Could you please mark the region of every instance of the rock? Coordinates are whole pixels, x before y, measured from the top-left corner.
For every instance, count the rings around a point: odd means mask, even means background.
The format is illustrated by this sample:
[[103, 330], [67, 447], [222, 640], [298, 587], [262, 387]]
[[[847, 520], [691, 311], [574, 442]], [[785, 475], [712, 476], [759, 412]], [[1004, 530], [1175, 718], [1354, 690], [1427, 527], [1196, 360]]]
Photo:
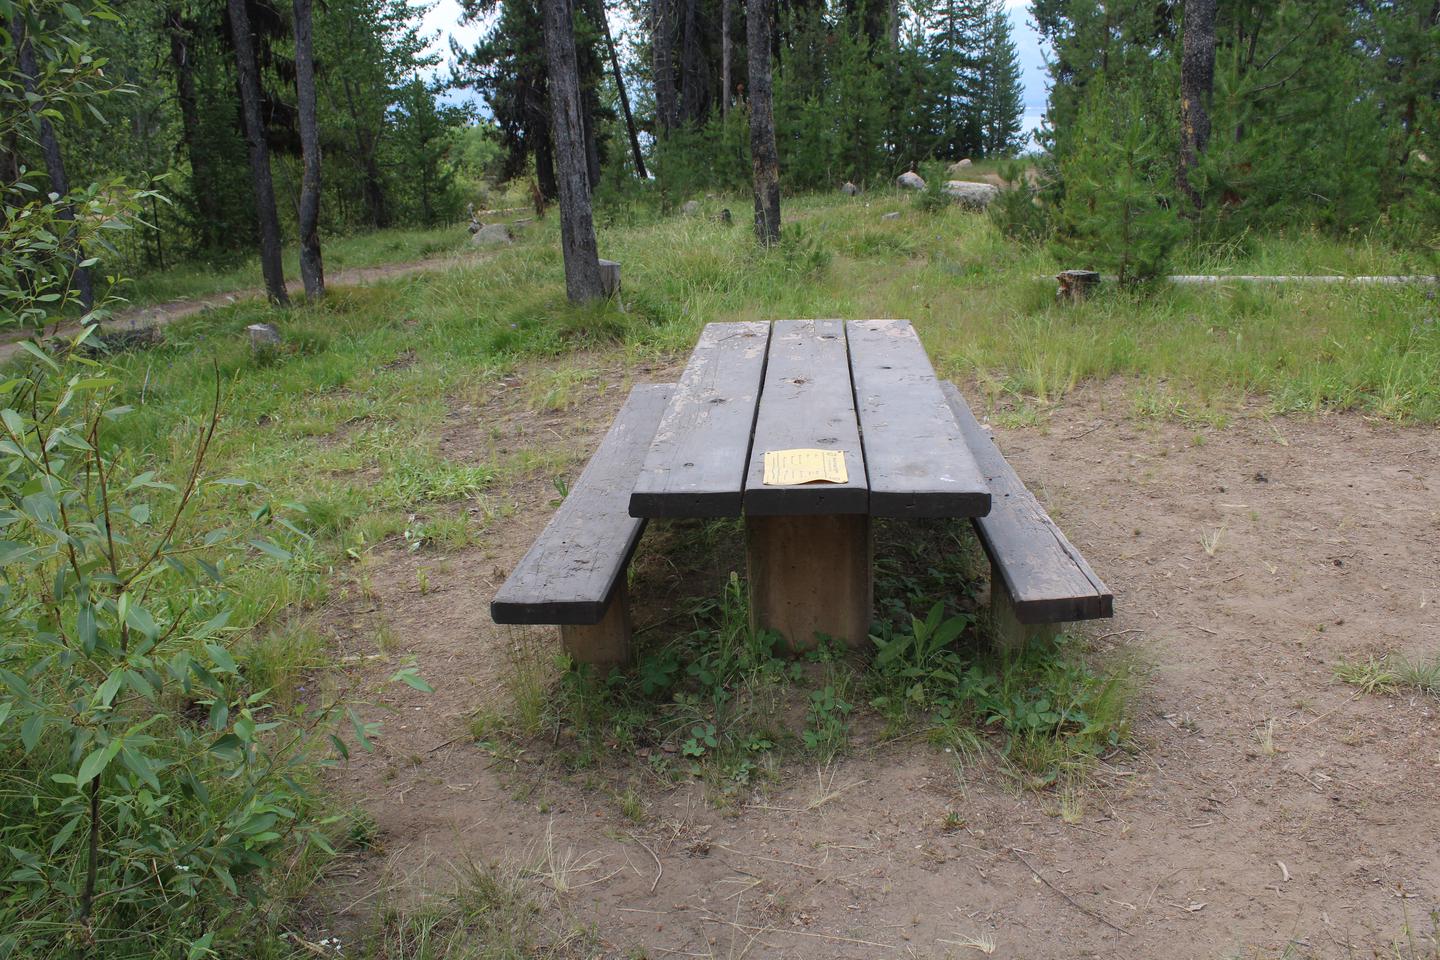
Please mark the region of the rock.
[[481, 246], [508, 245], [513, 243], [514, 238], [512, 230], [508, 224], [489, 224], [482, 227], [471, 236], [472, 245]]
[[480, 231], [484, 225], [481, 221], [472, 218], [467, 228], [469, 233], [473, 235]]
[[691, 217], [698, 216], [701, 211], [701, 204], [696, 200], [690, 200], [681, 206], [681, 212], [684, 216]]
[[943, 189], [945, 193], [962, 206], [972, 209], [984, 209], [999, 193], [999, 188], [992, 184], [966, 181], [947, 181]]
[[[1083, 302], [1101, 282], [1101, 274], [1095, 271], [1079, 269], [1065, 270], [1057, 275], [1058, 288], [1057, 299], [1063, 302]], [[1264, 474], [1257, 474], [1258, 478]]]
[[947, 171], [954, 176], [972, 165], [972, 161], [968, 158], [963, 158], [950, 166]]
[[842, 193], [848, 196], [855, 196], [859, 194], [860, 190], [857, 185], [847, 180], [840, 189]]
[[248, 324], [246, 331], [249, 337], [252, 350], [258, 352], [274, 349], [281, 344], [281, 336], [277, 328], [270, 324]]
[[904, 189], [919, 190], [924, 190], [926, 186], [924, 179], [914, 171], [907, 171], [899, 176], [896, 181], [897, 186]]
[[890, 221], [897, 220], [901, 217], [899, 212], [890, 212], [882, 215], [880, 219], [883, 221]]

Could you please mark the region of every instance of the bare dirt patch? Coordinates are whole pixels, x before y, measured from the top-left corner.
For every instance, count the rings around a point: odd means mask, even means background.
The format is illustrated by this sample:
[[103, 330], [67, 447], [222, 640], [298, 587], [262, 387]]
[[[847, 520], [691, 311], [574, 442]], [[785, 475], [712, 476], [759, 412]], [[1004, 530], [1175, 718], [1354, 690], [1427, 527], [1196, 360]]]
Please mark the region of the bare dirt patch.
[[[967, 766], [916, 739], [882, 742], [872, 724], [859, 722], [850, 753], [825, 770], [795, 768], [724, 810], [707, 802], [700, 784], [631, 783], [645, 806], [641, 819], [623, 814], [610, 770], [556, 777], [543, 759], [552, 741], [541, 737], [518, 756], [499, 757], [472, 744], [466, 722], [479, 707], [505, 708], [509, 652], [534, 638], [489, 623], [488, 600], [548, 517], [555, 494], [545, 470], [510, 473], [476, 547], [448, 555], [386, 548], [339, 590], [329, 629], [351, 654], [383, 624], [395, 655], [413, 655], [437, 693], [390, 692], [386, 727], [373, 754], [358, 757], [334, 777], [377, 821], [379, 850], [329, 892], [331, 927], [363, 923], [379, 903], [442, 883], [446, 863], [521, 862], [539, 887], [569, 886], [559, 900], [571, 920], [591, 924], [608, 955], [802, 957], [969, 956], [991, 944], [997, 957], [1215, 957], [1300, 943], [1301, 956], [1371, 956], [1440, 906], [1440, 726], [1433, 698], [1365, 695], [1333, 679], [1336, 661], [1388, 650], [1435, 655], [1440, 644], [1440, 440], [1433, 429], [1403, 428], [1350, 415], [1268, 420], [1256, 411], [1220, 431], [1133, 419], [1122, 382], [1080, 389], [1035, 427], [997, 431], [1005, 452], [1116, 593], [1117, 619], [1093, 628], [1102, 641], [1151, 664], [1133, 706], [1136, 750], [1108, 758], [1079, 794], [1021, 792], [993, 763]], [[606, 360], [564, 411], [537, 410], [532, 389], [540, 369], [462, 402], [441, 446], [450, 457], [500, 462], [541, 446], [561, 451], [573, 477], [621, 401], [627, 381], [674, 378], [673, 368], [626, 374]], [[657, 578], [655, 604], [693, 586]], [[665, 565], [642, 557], [642, 575]]]

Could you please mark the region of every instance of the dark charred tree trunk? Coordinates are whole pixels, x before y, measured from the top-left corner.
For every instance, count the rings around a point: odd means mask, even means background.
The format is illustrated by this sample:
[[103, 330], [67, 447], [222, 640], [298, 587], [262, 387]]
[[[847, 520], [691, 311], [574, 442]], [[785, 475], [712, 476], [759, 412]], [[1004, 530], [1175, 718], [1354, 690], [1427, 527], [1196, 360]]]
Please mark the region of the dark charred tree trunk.
[[771, 66], [774, 0], [747, 0], [747, 33], [751, 145], [754, 187], [755, 229], [758, 241], [767, 246], [778, 242], [780, 237], [780, 193], [777, 148], [774, 123]]
[[733, 93], [731, 68], [733, 49], [731, 29], [733, 0], [722, 0], [721, 15], [721, 106], [722, 118], [728, 117]]
[[1201, 208], [1203, 199], [1191, 182], [1190, 176], [1208, 142], [1211, 130], [1210, 109], [1214, 84], [1217, 0], [1184, 0], [1180, 92], [1180, 143], [1178, 173], [1178, 184], [1193, 209]]
[[312, 0], [293, 0], [297, 105], [303, 169], [298, 214], [298, 224], [300, 244], [300, 270], [307, 300], [313, 302], [323, 297], [325, 290], [323, 266], [318, 230], [321, 196], [321, 153], [318, 126], [313, 45]]
[[257, 66], [246, 0], [228, 0], [228, 10], [235, 51], [244, 129], [248, 148], [260, 241], [260, 258], [267, 294], [272, 302], [282, 306], [289, 306], [289, 301], [284, 282], [279, 225], [263, 119]]
[[603, 0], [599, 0], [597, 13], [602, 27], [608, 55], [632, 151], [633, 160], [637, 174], [642, 180], [648, 177], [626, 87], [624, 82], [607, 16], [604, 7]]
[[889, 0], [888, 38], [891, 50], [899, 50], [900, 34], [901, 12], [899, 0]]
[[548, 70], [551, 123], [558, 178], [562, 249], [568, 297], [572, 303], [584, 303], [604, 296], [592, 218], [590, 190], [586, 159], [585, 126], [581, 111], [581, 99], [571, 0], [542, 0]]
[[[31, 103], [38, 120], [39, 140], [52, 193], [64, 198], [69, 193], [69, 183], [59, 142], [53, 124], [42, 112], [47, 105], [37, 100]], [[25, 7], [19, 7], [11, 19], [12, 39], [17, 49], [17, 58], [25, 91], [30, 97], [35, 95], [38, 70], [33, 48], [26, 31], [27, 27], [22, 11]], [[86, 313], [94, 309], [93, 283], [89, 269], [79, 265], [84, 259], [83, 250], [76, 249], [68, 255], [73, 263], [72, 281]], [[60, 205], [56, 215], [63, 221], [73, 224], [75, 220], [74, 208], [67, 203]]]
[[651, 0], [651, 17], [654, 95], [656, 102], [656, 136], [661, 137], [675, 126], [678, 118], [678, 101], [674, 65], [674, 49], [677, 35], [676, 24], [676, 0]]
[[194, 208], [200, 220], [199, 233], [207, 246], [219, 246], [222, 241], [220, 219], [216, 201], [217, 197], [200, 145], [200, 124], [198, 102], [194, 79], [194, 66], [190, 46], [193, 34], [190, 25], [184, 20], [180, 6], [168, 8], [166, 15], [166, 26], [170, 41], [170, 60], [175, 74], [177, 103], [180, 111], [182, 141], [190, 166]]
[[704, 34], [699, 0], [681, 0], [684, 4], [683, 28], [681, 34], [680, 92], [680, 122], [689, 125], [698, 125], [704, 120], [709, 108], [711, 96], [708, 66], [702, 45]]

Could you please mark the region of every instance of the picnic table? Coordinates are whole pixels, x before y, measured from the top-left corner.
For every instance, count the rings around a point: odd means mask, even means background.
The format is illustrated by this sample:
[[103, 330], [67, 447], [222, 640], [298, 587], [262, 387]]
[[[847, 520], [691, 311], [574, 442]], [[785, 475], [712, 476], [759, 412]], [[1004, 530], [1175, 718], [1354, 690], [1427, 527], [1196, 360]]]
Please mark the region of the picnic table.
[[[990, 512], [990, 491], [948, 405], [931, 364], [910, 322], [903, 320], [784, 320], [710, 325], [704, 331], [660, 421], [629, 500], [629, 514], [642, 518], [744, 517], [753, 626], [778, 631], [795, 651], [814, 647], [818, 633], [856, 646], [866, 641], [873, 616], [872, 517], [976, 517]], [[766, 483], [765, 457], [796, 450], [834, 451], [844, 468], [843, 482]]]
[[1111, 614], [1111, 594], [1020, 481], [952, 384], [939, 380], [910, 322], [903, 320], [785, 320], [708, 324], [676, 384], [636, 386], [597, 451], [548, 526], [493, 599], [492, 616], [497, 623], [558, 623], [565, 648], [579, 661], [615, 664], [629, 659], [630, 624], [624, 572], [649, 519], [744, 517], [752, 626], [780, 633], [792, 651], [812, 648], [821, 634], [856, 647], [867, 642], [873, 611], [872, 518], [971, 518], [992, 563], [992, 602], [1001, 632], [1021, 643], [1039, 626]]

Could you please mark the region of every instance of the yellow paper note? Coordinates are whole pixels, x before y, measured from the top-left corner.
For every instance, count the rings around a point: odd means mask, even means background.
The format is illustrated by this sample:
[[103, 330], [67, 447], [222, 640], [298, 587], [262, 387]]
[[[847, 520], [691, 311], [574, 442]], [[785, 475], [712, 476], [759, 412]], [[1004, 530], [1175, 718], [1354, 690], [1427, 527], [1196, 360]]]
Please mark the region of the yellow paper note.
[[792, 449], [765, 452], [763, 480], [764, 485], [799, 485], [818, 482], [843, 484], [849, 481], [843, 451], [820, 449]]

